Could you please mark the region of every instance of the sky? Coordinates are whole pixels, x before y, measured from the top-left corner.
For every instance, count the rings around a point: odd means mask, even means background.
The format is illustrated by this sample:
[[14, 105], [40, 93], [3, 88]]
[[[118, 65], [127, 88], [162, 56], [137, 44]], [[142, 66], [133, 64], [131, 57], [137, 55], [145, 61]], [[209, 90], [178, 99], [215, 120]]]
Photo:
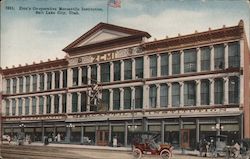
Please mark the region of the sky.
[[[65, 54], [62, 49], [86, 32], [96, 25], [101, 22], [107, 22], [107, 6], [108, 0], [1, 0], [1, 40], [0, 65], [2, 68], [28, 64], [37, 63], [41, 60], [46, 61], [49, 59], [54, 60], [57, 58], [64, 58]], [[191, 34], [196, 30], [199, 32], [207, 31], [209, 27], [212, 29], [222, 28], [223, 25], [230, 26], [238, 25], [240, 19], [244, 20], [245, 28], [249, 44], [250, 5], [249, 0], [121, 0], [121, 8], [115, 8], [109, 7], [108, 10], [109, 15], [108, 22], [112, 24], [140, 30], [148, 32], [152, 36], [151, 40], [178, 36], [178, 32], [182, 35]]]

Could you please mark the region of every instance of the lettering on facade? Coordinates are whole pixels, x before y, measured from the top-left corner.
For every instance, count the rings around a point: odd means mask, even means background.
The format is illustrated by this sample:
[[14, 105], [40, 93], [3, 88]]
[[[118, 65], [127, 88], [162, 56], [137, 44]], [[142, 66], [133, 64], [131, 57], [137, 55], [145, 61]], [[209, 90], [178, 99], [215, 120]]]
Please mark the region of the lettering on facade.
[[110, 52], [100, 54], [90, 55], [80, 57], [76, 58], [73, 58], [69, 60], [69, 64], [72, 65], [85, 64], [97, 62], [113, 60], [113, 59], [127, 57], [132, 55], [136, 55], [137, 54], [142, 53], [142, 48], [140, 47], [134, 47], [130, 48], [122, 49]]

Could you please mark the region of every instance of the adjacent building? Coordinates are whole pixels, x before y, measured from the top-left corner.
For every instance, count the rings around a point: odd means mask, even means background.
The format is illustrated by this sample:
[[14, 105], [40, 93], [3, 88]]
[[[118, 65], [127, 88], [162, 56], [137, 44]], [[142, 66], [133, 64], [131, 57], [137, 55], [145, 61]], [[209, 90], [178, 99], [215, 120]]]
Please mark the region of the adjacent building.
[[87, 32], [63, 49], [66, 54], [65, 59], [59, 59], [22, 66], [15, 66], [1, 70], [3, 94], [2, 102], [3, 120], [3, 133], [14, 136], [21, 132], [29, 135], [33, 141], [43, 141], [44, 136], [56, 137], [60, 134], [61, 142], [84, 144], [107, 145], [111, 142], [113, 137], [117, 136], [119, 146], [130, 146], [132, 132], [142, 131], [156, 132], [161, 134], [160, 140], [178, 146], [193, 148], [200, 139], [209, 135], [227, 135], [232, 140], [250, 137], [250, 108], [249, 66], [250, 56], [242, 19], [238, 25], [202, 32], [160, 40], [148, 41], [151, 36], [147, 32], [104, 23], [100, 23]]

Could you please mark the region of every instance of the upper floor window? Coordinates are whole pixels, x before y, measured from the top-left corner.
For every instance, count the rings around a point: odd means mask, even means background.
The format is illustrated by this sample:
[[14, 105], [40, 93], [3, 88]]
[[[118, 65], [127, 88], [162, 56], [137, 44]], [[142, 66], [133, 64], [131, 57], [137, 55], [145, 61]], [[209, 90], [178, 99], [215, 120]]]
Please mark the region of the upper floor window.
[[135, 101], [134, 105], [135, 103], [134, 108], [137, 109], [141, 109], [143, 105], [143, 87], [139, 86], [137, 87], [135, 87]]
[[22, 114], [22, 107], [23, 103], [21, 98], [18, 98], [18, 115], [21, 116]]
[[67, 111], [67, 106], [66, 108], [67, 104], [67, 94], [65, 93], [63, 94], [62, 95], [62, 113], [66, 113]]
[[63, 73], [63, 88], [67, 87], [67, 70], [66, 69], [62, 71]]
[[160, 87], [160, 106], [163, 107], [167, 107], [168, 105], [168, 85], [166, 84], [161, 84]]
[[215, 64], [214, 68], [217, 69], [224, 69], [224, 45], [222, 44], [218, 45], [215, 45], [214, 48], [214, 64]]
[[81, 92], [81, 112], [83, 112], [87, 111], [87, 95], [86, 90], [85, 92]]
[[19, 77], [19, 93], [23, 93], [23, 77]]
[[102, 63], [101, 65], [100, 63], [101, 71], [101, 82], [110, 82], [110, 63]]
[[131, 88], [124, 88], [124, 109], [131, 109]]
[[132, 79], [132, 63], [131, 59], [127, 60], [124, 60], [124, 78], [125, 80]]
[[78, 72], [78, 67], [76, 67], [72, 69], [73, 71], [73, 86], [77, 86], [78, 84], [78, 75], [79, 77]]
[[235, 103], [239, 103], [239, 78], [237, 77], [230, 77], [229, 80], [229, 102], [230, 104]]
[[15, 95], [17, 88], [17, 79], [15, 78], [12, 79], [13, 83], [13, 92]]
[[120, 110], [120, 90], [118, 89], [113, 89], [113, 110]]
[[210, 70], [210, 48], [208, 47], [202, 47], [201, 49], [200, 47], [200, 51], [201, 63], [200, 61], [201, 65], [201, 71], [206, 71]]
[[39, 114], [43, 114], [44, 112], [44, 99], [41, 95], [39, 98]]
[[176, 52], [172, 53], [172, 74], [180, 74], [180, 53], [179, 52]]
[[87, 83], [88, 85], [88, 70], [87, 66], [83, 66], [85, 67], [82, 67], [82, 83], [86, 85]]
[[14, 99], [12, 99], [12, 115], [15, 116], [16, 114], [16, 100]]
[[29, 110], [30, 100], [27, 96], [25, 99], [25, 115], [29, 115]]
[[77, 93], [72, 93], [72, 112], [77, 112], [78, 110], [78, 97]]
[[53, 73], [49, 72], [47, 74], [47, 90], [52, 89], [52, 74]]
[[135, 74], [136, 78], [143, 78], [143, 58], [141, 57], [137, 58], [135, 58], [135, 68], [136, 66], [135, 70], [136, 76]]
[[57, 94], [55, 95], [54, 96], [54, 113], [59, 113], [59, 102], [60, 98], [59, 100], [59, 95]]
[[91, 68], [91, 83], [94, 84], [92, 83], [97, 83], [97, 65], [92, 65]]
[[121, 78], [121, 62], [119, 61], [115, 61], [114, 63], [113, 61], [114, 71], [114, 81], [119, 81]]
[[180, 84], [178, 83], [173, 83], [172, 86], [172, 105], [173, 107], [177, 107], [180, 106]]
[[150, 57], [149, 55], [150, 65], [150, 77], [156, 77], [157, 75], [157, 55], [151, 55]]
[[190, 72], [196, 72], [197, 64], [197, 56], [196, 49], [190, 49], [188, 50], [184, 50], [184, 71], [185, 73]]
[[40, 81], [39, 90], [42, 91], [44, 90], [44, 80], [45, 82], [44, 78], [44, 74], [40, 74]]
[[228, 66], [231, 67], [240, 67], [240, 46], [239, 42], [234, 42], [232, 43], [228, 43], [228, 63], [229, 61]]
[[201, 95], [200, 93], [201, 102], [200, 100], [201, 105], [209, 105], [210, 99], [210, 89], [209, 91], [210, 87], [210, 83], [209, 80], [202, 80], [201, 83], [201, 93], [200, 91]]
[[223, 79], [216, 79], [214, 83], [214, 96], [215, 98], [214, 103], [217, 104], [223, 104], [224, 92], [224, 83]]
[[32, 89], [33, 92], [37, 90], [37, 76], [36, 75], [32, 75], [33, 81], [32, 79], [33, 84], [32, 82], [33, 88], [32, 87], [33, 91]]
[[109, 110], [110, 102], [110, 93], [108, 89], [106, 89], [102, 91], [102, 102], [100, 106], [99, 107], [99, 111], [105, 111]]
[[155, 85], [150, 85], [149, 90], [149, 105], [151, 108], [155, 108], [157, 103], [157, 89]]
[[55, 77], [55, 88], [59, 88], [60, 86], [60, 73], [61, 72], [57, 71], [54, 73]]
[[194, 81], [187, 81], [189, 82], [185, 82], [184, 85], [184, 105], [191, 106], [197, 105], [196, 104], [196, 85]]
[[47, 97], [46, 102], [46, 112], [47, 114], [51, 113], [51, 96], [49, 95], [47, 96], [45, 97]]
[[165, 76], [169, 74], [168, 73], [169, 69], [168, 71], [169, 65], [168, 67], [169, 63], [168, 59], [169, 61], [168, 54], [161, 54], [161, 76]]
[[24, 77], [26, 78], [26, 92], [30, 92], [30, 76], [29, 76]]
[[10, 114], [10, 101], [8, 100], [6, 100], [6, 105], [5, 112], [6, 116], [9, 116]]
[[32, 97], [32, 115], [36, 114], [36, 97]]
[[10, 94], [10, 79], [8, 79], [6, 80], [7, 86], [6, 85], [7, 94]]

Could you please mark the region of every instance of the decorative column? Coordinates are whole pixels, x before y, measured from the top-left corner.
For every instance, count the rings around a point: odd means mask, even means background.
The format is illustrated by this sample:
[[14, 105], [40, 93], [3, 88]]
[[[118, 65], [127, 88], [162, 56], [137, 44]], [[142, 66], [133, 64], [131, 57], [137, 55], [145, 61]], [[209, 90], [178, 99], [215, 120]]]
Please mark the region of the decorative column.
[[172, 74], [172, 53], [169, 53], [169, 60], [168, 58], [169, 62], [168, 61], [169, 64], [169, 76], [173, 75]]
[[78, 105], [77, 112], [81, 112], [81, 93], [79, 92], [77, 92], [77, 96], [78, 98], [77, 103], [78, 101], [77, 105], [78, 103], [77, 107]]
[[180, 52], [180, 74], [183, 74], [184, 72], [184, 52], [182, 49]]
[[136, 79], [136, 69], [135, 60], [136, 59], [132, 58], [132, 79]]
[[157, 54], [157, 77], [160, 77], [161, 75], [161, 58], [160, 54]]
[[143, 109], [147, 109], [149, 104], [149, 86], [147, 85], [143, 85]]
[[26, 77], [24, 75], [23, 80], [23, 92], [26, 92]]
[[89, 112], [90, 110], [90, 91], [86, 91], [87, 97], [87, 110], [85, 111]]
[[113, 82], [114, 80], [114, 66], [113, 62], [110, 62], [110, 82]]
[[224, 55], [225, 67], [223, 68], [227, 69], [229, 65], [228, 64], [228, 43], [224, 43], [225, 53]]
[[43, 114], [47, 114], [47, 97], [45, 96], [43, 96], [44, 100], [44, 107]]
[[47, 73], [44, 73], [44, 90], [47, 90], [47, 85], [48, 77]]
[[160, 108], [160, 84], [156, 84], [157, 94], [155, 95], [157, 95], [156, 108]]
[[214, 79], [209, 79], [210, 83], [210, 105], [214, 105]]
[[59, 88], [63, 88], [63, 71], [61, 69], [59, 72]]
[[197, 54], [197, 72], [200, 72], [201, 70], [201, 52], [200, 48], [196, 48]]
[[123, 60], [119, 61], [121, 62], [121, 81], [124, 81], [124, 61]]
[[29, 99], [29, 115], [32, 115], [32, 97], [28, 97]]
[[168, 107], [171, 108], [172, 106], [172, 84], [171, 83], [167, 83], [168, 87]]
[[211, 52], [210, 57], [210, 61], [211, 63], [210, 64], [210, 68], [212, 72], [214, 69], [214, 47], [212, 46], [210, 46], [210, 50]]
[[201, 81], [199, 80], [194, 81], [196, 82], [196, 106], [200, 106], [200, 102], [201, 104], [200, 99], [201, 101], [200, 95], [201, 85]]
[[72, 97], [71, 93], [67, 93], [67, 104], [66, 108], [67, 108], [66, 112], [69, 113], [73, 112], [72, 111]]
[[80, 67], [78, 67], [78, 85], [81, 86], [82, 84], [82, 68]]
[[199, 119], [196, 119], [196, 143], [200, 142], [200, 130], [199, 123]]
[[84, 139], [83, 141], [84, 133], [84, 126], [81, 126], [81, 144], [84, 144]]
[[144, 70], [143, 69], [144, 78], [149, 78], [149, 57], [146, 55], [143, 56], [144, 62], [143, 68]]
[[184, 82], [179, 82], [180, 86], [180, 107], [183, 107], [184, 105]]
[[223, 78], [224, 82], [224, 105], [228, 105], [229, 101], [229, 97], [228, 99], [229, 95], [229, 81], [228, 77], [225, 77]]
[[34, 113], [38, 115], [39, 113], [39, 96], [36, 96], [36, 113]]
[[52, 82], [51, 80], [52, 84], [51, 86], [53, 86], [51, 88], [52, 90], [55, 89], [55, 72], [51, 72], [52, 74]]
[[101, 75], [100, 68], [100, 64], [97, 64], [97, 82], [98, 84], [101, 80]]
[[58, 94], [59, 100], [59, 114], [63, 113], [62, 112], [62, 94]]
[[89, 66], [87, 66], [87, 75], [88, 85], [92, 84], [91, 83], [91, 67]]
[[36, 74], [37, 78], [37, 87], [36, 91], [40, 91], [40, 75], [38, 74]]
[[127, 147], [128, 133], [128, 123], [126, 121], [124, 126], [125, 126], [124, 142], [124, 146]]
[[10, 80], [10, 94], [13, 94], [13, 79], [12, 78], [8, 79]]
[[33, 75], [30, 75], [30, 92], [33, 92], [33, 84], [34, 78], [33, 80]]
[[108, 97], [110, 97], [109, 100], [109, 111], [112, 111], [113, 109], [113, 90], [111, 89], [109, 89], [110, 96]]
[[120, 110], [124, 110], [124, 89], [122, 88], [118, 89], [120, 90]]
[[17, 76], [16, 80], [17, 78], [16, 87], [16, 93], [20, 93], [19, 90], [19, 78]]

